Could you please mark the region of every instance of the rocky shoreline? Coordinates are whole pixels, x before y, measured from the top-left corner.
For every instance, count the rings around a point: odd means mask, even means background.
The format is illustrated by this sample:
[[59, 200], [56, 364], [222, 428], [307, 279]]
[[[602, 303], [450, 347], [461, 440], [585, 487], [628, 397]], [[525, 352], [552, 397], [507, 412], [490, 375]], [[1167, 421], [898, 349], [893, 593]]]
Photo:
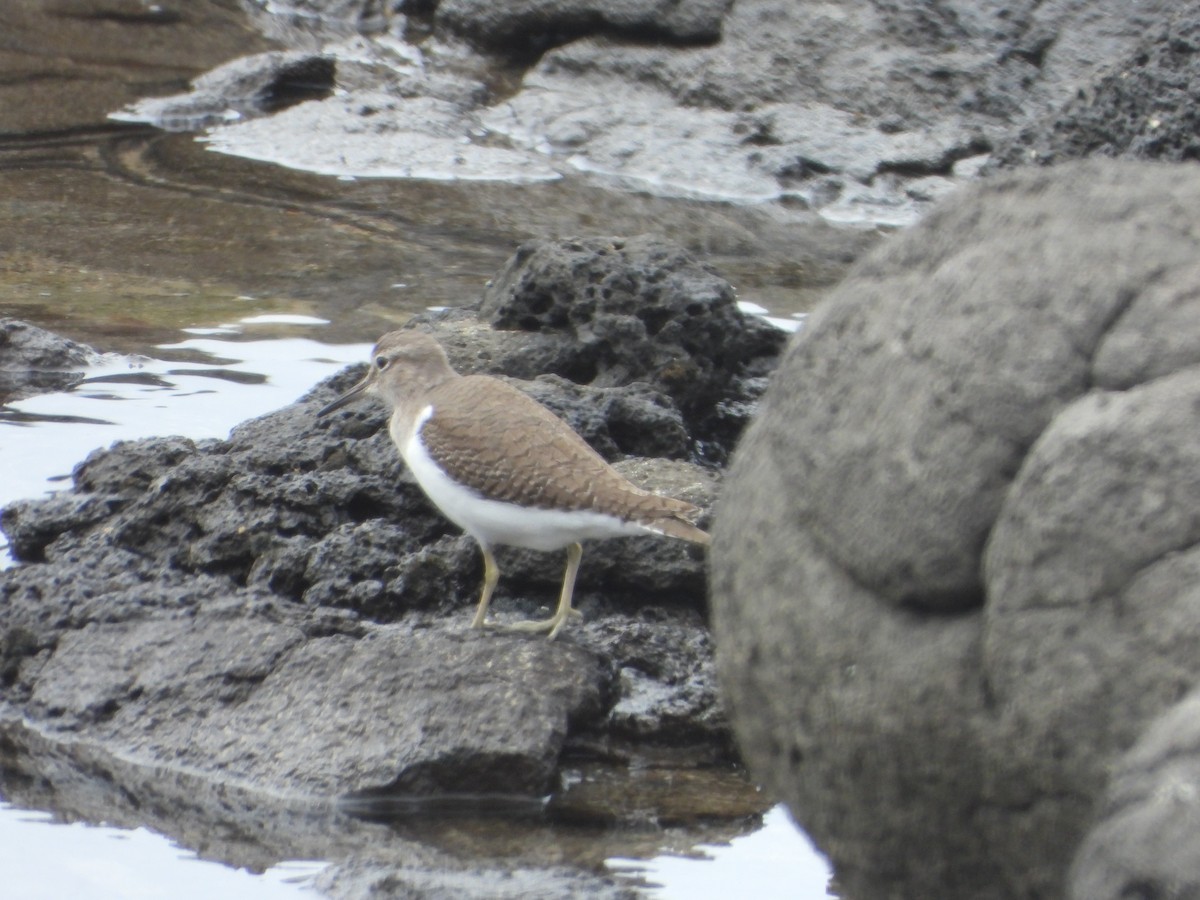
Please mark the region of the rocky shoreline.
[[369, 0], [295, 0], [254, 9], [258, 27], [290, 49], [242, 58], [198, 78], [190, 93], [141, 100], [118, 113], [120, 119], [191, 129], [205, 127], [213, 149], [327, 174], [523, 182], [585, 177], [616, 190], [739, 202], [779, 201], [789, 211], [814, 211], [834, 222], [910, 224], [958, 185], [974, 179], [982, 166], [1013, 166], [1095, 155], [1194, 160], [1197, 142], [1187, 92], [1198, 13], [1194, 3], [1150, 2], [1041, 3], [1000, 0], [968, 4], [845, 2], [830, 6], [798, 5], [787, 0], [692, 0], [676, 3], [529, 0], [500, 5], [462, 0], [393, 4]]
[[[315, 412], [362, 371], [353, 366], [289, 407], [237, 427], [227, 441], [164, 437], [123, 443], [92, 453], [73, 473], [73, 489], [4, 508], [0, 521], [22, 566], [0, 573], [0, 665], [7, 742], [78, 746], [165, 778], [314, 803], [417, 804], [468, 798], [475, 804], [549, 801], [562, 816], [581, 815], [564, 772], [594, 760], [622, 769], [636, 759], [687, 768], [736, 767], [737, 755], [717, 691], [707, 626], [704, 553], [677, 542], [627, 539], [597, 544], [586, 553], [575, 597], [585, 619], [557, 640], [467, 629], [482, 573], [477, 548], [436, 512], [409, 480], [384, 428], [384, 410], [370, 405], [324, 421]], [[738, 309], [729, 284], [675, 246], [650, 238], [546, 242], [520, 249], [477, 310], [429, 314], [410, 323], [438, 335], [460, 369], [524, 377], [536, 372], [591, 373], [590, 385], [552, 374], [515, 382], [560, 413], [632, 479], [710, 509], [720, 481], [709, 459], [726, 455], [737, 430], [730, 417], [751, 409], [784, 334]], [[499, 621], [529, 617], [553, 601], [562, 566], [558, 555], [499, 550], [504, 577], [494, 605]], [[695, 811], [694, 816], [741, 820], [764, 809], [764, 799], [746, 784], [741, 802]], [[543, 311], [534, 330], [498, 330], [488, 322], [526, 321], [533, 307]], [[738, 353], [716, 353], [717, 340], [738, 348]]]
[[[342, 372], [290, 407], [241, 425], [226, 442], [162, 437], [97, 451], [77, 468], [70, 491], [8, 506], [0, 521], [23, 565], [0, 573], [0, 752], [15, 796], [74, 815], [155, 826], [228, 862], [253, 866], [291, 854], [340, 860], [320, 887], [334, 897], [475, 894], [622, 896], [626, 889], [599, 875], [611, 831], [585, 830], [590, 871], [561, 863], [539, 827], [616, 822], [657, 849], [674, 822], [710, 821], [726, 836], [769, 802], [744, 780], [724, 781], [740, 754], [832, 859], [852, 897], [1039, 898], [1187, 897], [1196, 894], [1196, 522], [1196, 105], [1190, 89], [1200, 52], [1197, 3], [848, 3], [814, 9], [782, 0], [718, 1], [650, 10], [563, 0], [530, 41], [527, 4], [424, 3], [388, 20], [375, 0], [297, 0], [285, 56], [239, 38], [246, 58], [193, 78], [225, 57], [214, 47], [191, 63], [192, 95], [155, 99], [90, 71], [89, 127], [100, 109], [147, 121], [238, 113], [209, 135], [213, 147], [327, 171], [330, 141], [352, 166], [402, 144], [421, 151], [390, 175], [537, 181], [573, 176], [621, 190], [777, 200], [766, 217], [923, 223], [885, 239], [796, 241], [797, 270], [831, 272], [874, 243], [790, 347], [727, 481], [723, 470], [764, 389], [784, 339], [736, 311], [728, 282], [657, 237], [536, 242], [520, 249], [473, 308], [425, 315], [411, 325], [436, 332], [459, 369], [511, 376], [641, 482], [705, 508], [715, 530], [710, 633], [705, 558], [667, 542], [615, 541], [586, 554], [577, 596], [586, 620], [558, 642], [465, 630], [481, 573], [477, 555], [407, 482], [375, 408], [317, 422], [314, 412], [362, 370]], [[496, 607], [501, 617], [529, 618], [554, 597], [561, 560], [509, 551]], [[127, 30], [130, 4], [83, 1], [48, 13], [20, 0], [35, 35], [80, 34], [94, 19]], [[452, 824], [460, 808], [501, 816], [514, 853], [498, 860]], [[735, 254], [760, 245], [751, 225], [714, 215], [694, 238]], [[135, 23], [187, 46], [190, 22], [168, 11]], [[656, 771], [697, 784], [689, 805], [658, 801]], [[1176, 165], [1062, 164], [1080, 155], [1171, 161]], [[46, 359], [57, 383], [71, 384], [77, 355]], [[157, 62], [159, 93], [182, 82], [173, 58]], [[0, 92], [12, 111], [65, 109]], [[521, 213], [518, 202], [444, 224]], [[264, 34], [290, 15], [255, 7]], [[236, 33], [242, 21], [220, 4], [205, 7]], [[412, 41], [368, 40], [389, 27]]]

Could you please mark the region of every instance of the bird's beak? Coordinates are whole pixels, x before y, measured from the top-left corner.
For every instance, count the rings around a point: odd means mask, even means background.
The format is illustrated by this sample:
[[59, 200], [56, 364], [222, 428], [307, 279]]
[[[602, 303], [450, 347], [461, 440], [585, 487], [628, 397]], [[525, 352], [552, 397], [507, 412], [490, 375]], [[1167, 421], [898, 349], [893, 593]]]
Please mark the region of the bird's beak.
[[322, 417], [343, 407], [360, 398], [366, 392], [372, 381], [373, 369], [365, 377], [344, 393], [317, 412], [317, 417]]

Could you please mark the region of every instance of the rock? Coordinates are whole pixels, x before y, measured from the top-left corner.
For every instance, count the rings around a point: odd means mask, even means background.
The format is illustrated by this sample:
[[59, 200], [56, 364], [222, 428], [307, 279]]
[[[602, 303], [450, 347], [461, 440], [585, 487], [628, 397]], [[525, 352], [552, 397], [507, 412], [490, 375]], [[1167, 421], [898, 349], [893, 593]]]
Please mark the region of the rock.
[[[1190, 622], [1197, 594], [1188, 581], [1195, 568], [1186, 558], [1200, 535], [1193, 511], [1200, 500], [1200, 481], [1188, 472], [1194, 464], [1200, 472], [1200, 447], [1195, 446], [1193, 421], [1179, 411], [1200, 408], [1200, 387], [1193, 370], [1185, 369], [1122, 391], [1094, 390], [1063, 409], [1029, 450], [996, 518], [983, 560], [988, 596], [984, 650], [990, 691], [1021, 710], [1021, 752], [1040, 754], [1052, 746], [1063, 769], [1057, 783], [1086, 798], [1095, 793], [1107, 772], [1097, 767], [1096, 750], [1128, 747], [1142, 730], [1147, 714], [1171, 704], [1195, 677], [1190, 649], [1180, 637], [1180, 626]], [[1055, 703], [1038, 701], [1053, 684]], [[1106, 713], [1098, 716], [1091, 709], [1102, 702]]]
[[714, 526], [712, 601], [719, 667], [741, 746], [757, 776], [785, 797], [798, 821], [830, 856], [847, 894], [938, 897], [1062, 896], [1068, 867], [1116, 761], [1200, 674], [1184, 636], [1199, 627], [1187, 554], [1200, 536], [1193, 410], [1200, 407], [1195, 287], [1200, 177], [1192, 168], [1091, 162], [994, 179], [954, 198], [863, 261], [816, 312], [788, 351], [734, 460]]
[[[478, 592], [478, 563], [474, 549], [428, 502], [405, 472], [384, 428], [384, 410], [365, 404], [333, 422], [313, 420], [318, 404], [334, 396], [327, 385], [300, 404], [238, 426], [227, 442], [159, 438], [121, 444], [92, 454], [73, 473], [76, 491], [14, 503], [0, 513], [0, 520], [19, 560], [56, 562], [102, 531], [113, 548], [138, 554], [137, 569], [147, 577], [158, 578], [164, 570], [218, 575], [282, 588], [289, 598], [328, 602], [333, 599], [376, 617], [392, 619], [411, 609], [463, 610]], [[657, 593], [696, 592], [703, 582], [701, 560], [676, 551], [683, 568], [662, 567], [662, 556], [649, 551], [656, 564], [621, 566], [618, 578], [623, 588]], [[693, 474], [693, 484], [711, 480], [701, 469], [681, 463]], [[599, 583], [585, 565], [580, 584]], [[560, 561], [550, 567], [559, 571], [547, 585], [561, 581]], [[351, 602], [347, 592], [352, 585], [360, 602]], [[655, 542], [638, 541], [627, 546], [652, 547]], [[349, 384], [342, 376], [330, 385]]]
[[[322, 859], [331, 861], [312, 881], [320, 894], [341, 900], [450, 896], [483, 900], [499, 896], [634, 898], [637, 890], [596, 864], [578, 867], [561, 854], [561, 844], [547, 842], [543, 798], [445, 798], [429, 801], [315, 803], [309, 798], [266, 794], [243, 782], [216, 783], [193, 771], [141, 765], [125, 756], [107, 752], [98, 742], [47, 737], [28, 722], [0, 719], [0, 737], [5, 747], [6, 801], [19, 808], [52, 809], [69, 821], [103, 821], [111, 827], [150, 829], [188, 847], [202, 847], [206, 859], [259, 872], [288, 859]], [[743, 820], [754, 805], [753, 787], [710, 776], [682, 799], [700, 800], [699, 815], [684, 809], [678, 817], [704, 843], [726, 843], [746, 830]], [[644, 828], [594, 827], [588, 832], [587, 860], [653, 856], [661, 843], [661, 830]], [[637, 782], [652, 789], [629, 793], [616, 769], [609, 774], [610, 792], [629, 806], [631, 799], [646, 809], [679, 808], [680, 803], [661, 802], [662, 795], [681, 797], [670, 770], [654, 768], [638, 773]], [[605, 797], [576, 798], [578, 793], [596, 794], [597, 778], [580, 778], [557, 807], [560, 822], [605, 803]], [[634, 817], [625, 814], [603, 821], [627, 823]]]
[[410, 858], [394, 863], [355, 862], [347, 865], [331, 866], [317, 875], [313, 882], [314, 887], [332, 900], [382, 900], [386, 898], [437, 897], [453, 897], [465, 900], [516, 900], [532, 897], [572, 897], [587, 900], [634, 900], [636, 894], [629, 889], [604, 881], [601, 877], [572, 870], [564, 866], [543, 867], [486, 865], [461, 871], [451, 856], [414, 861]]
[[252, 7], [246, 11], [251, 18], [256, 19], [263, 30], [269, 33], [282, 29], [287, 37], [294, 41], [298, 39], [298, 35], [288, 33], [289, 26], [294, 27], [299, 34], [312, 38], [314, 31], [323, 36], [328, 32], [340, 35], [345, 29], [356, 28], [366, 33], [373, 33], [381, 29], [392, 7], [398, 5], [396, 0], [288, 0], [288, 4], [278, 7], [268, 6], [264, 8]]
[[1195, 825], [1200, 812], [1200, 795], [1195, 788], [1200, 778], [1200, 695], [1195, 690], [1157, 719], [1118, 763], [1098, 817], [1078, 853], [1071, 871], [1070, 896], [1074, 900], [1114, 900], [1136, 896], [1150, 896], [1171, 900], [1180, 900], [1200, 894], [1200, 832]]
[[0, 402], [8, 402], [43, 392], [64, 390], [81, 381], [86, 367], [98, 361], [100, 354], [90, 347], [68, 340], [32, 325], [10, 318], [0, 318]]
[[621, 387], [603, 388], [577, 384], [560, 376], [544, 375], [521, 385], [526, 393], [561, 416], [604, 457], [612, 462], [627, 456], [648, 457], [682, 460], [691, 458], [695, 451], [694, 443], [680, 411], [669, 397], [644, 382], [637, 382]]
[[1000, 144], [989, 167], [1006, 168], [1029, 163], [1046, 164], [1093, 156], [1170, 161], [1194, 161], [1200, 157], [1200, 118], [1192, 87], [1200, 75], [1200, 6], [1188, 2], [1167, 23], [1158, 25], [1105, 74], [1060, 107], [1042, 116]]
[[637, 39], [660, 39], [674, 43], [709, 43], [720, 38], [723, 17], [732, 5], [732, 0], [618, 0], [607, 2], [592, 0], [536, 0], [499, 4], [478, 0], [441, 0], [436, 5], [434, 20], [437, 26], [463, 36], [479, 46], [521, 56], [589, 34], [614, 33]]
[[560, 354], [558, 366], [547, 371], [599, 388], [642, 380], [671, 399], [682, 414], [684, 426], [701, 445], [701, 456], [720, 463], [745, 423], [741, 402], [756, 398], [753, 379], [769, 370], [784, 342], [784, 334], [759, 318], [740, 312], [732, 285], [679, 246], [648, 234], [632, 238], [585, 238], [529, 242], [521, 247], [486, 289], [478, 314], [495, 328], [536, 332], [573, 351]]
[[[1036, 142], [1021, 129], [1043, 130], [1076, 95], [1111, 94], [1085, 128], [1103, 142], [1106, 125], [1123, 122], [1117, 144], [1141, 129], [1151, 153], [1188, 155], [1188, 118], [1169, 111], [1176, 98], [1187, 98], [1188, 19], [1195, 7], [1165, 0], [1034, 3], [985, 2], [931, 7], [921, 0], [853, 0], [823, 7], [782, 0], [619, 0], [531, 0], [501, 4], [470, 0], [408, 0], [389, 18], [380, 14], [385, 4], [359, 0], [305, 0], [288, 8], [253, 9], [264, 31], [304, 49], [319, 41], [321, 58], [336, 60], [338, 93], [285, 110], [272, 119], [221, 124], [207, 137], [212, 148], [336, 175], [529, 182], [581, 174], [621, 190], [713, 200], [783, 201], [772, 214], [811, 223], [810, 208], [833, 220], [908, 224], [957, 183], [975, 176], [989, 152], [1014, 140], [1025, 151]], [[159, 120], [175, 104], [196, 122], [247, 106], [257, 116], [259, 85], [276, 94], [270, 56], [215, 77], [199, 116], [187, 111], [195, 100], [146, 101], [133, 118]], [[1148, 64], [1162, 73], [1127, 91], [1116, 80], [1145, 67], [1146, 35], [1157, 35], [1178, 14], [1181, 24]], [[330, 86], [324, 71], [283, 78], [287, 98], [316, 97]], [[385, 23], [409, 42], [372, 41], [345, 33], [351, 29], [374, 34]], [[289, 20], [318, 25], [315, 37]]]
[[154, 97], [141, 100], [110, 116], [119, 121], [146, 122], [169, 131], [194, 130], [277, 112], [306, 101], [327, 97], [332, 93], [336, 72], [336, 62], [332, 57], [301, 51], [275, 51], [233, 60], [197, 78], [189, 94], [164, 98]]
[[616, 700], [608, 716], [613, 735], [634, 742], [647, 739], [683, 743], [692, 742], [732, 753], [725, 745], [730, 728], [723, 707], [715, 694], [716, 681], [713, 665], [711, 640], [706, 630], [696, 628], [697, 621], [662, 608], [646, 607], [640, 620], [619, 625], [601, 621], [587, 627], [590, 645], [602, 648], [610, 658], [620, 660], [615, 688]]
[[[404, 795], [510, 793], [537, 796], [548, 792], [569, 719], [597, 712], [605, 675], [593, 654], [568, 644], [545, 649], [535, 642], [493, 635], [436, 633], [397, 626], [366, 629], [362, 635], [329, 634], [307, 639], [295, 613], [267, 608], [257, 614], [233, 607], [214, 613], [87, 627], [63, 636], [42, 669], [28, 706], [31, 715], [60, 729], [88, 731], [92, 736], [136, 737], [129, 751], [144, 761], [220, 772], [221, 777], [319, 797], [389, 793]], [[464, 678], [462, 673], [487, 671], [487, 678]]]
[[484, 122], [530, 150], [549, 151], [583, 171], [598, 174], [619, 185], [675, 195], [763, 200], [786, 197], [837, 220], [908, 222], [964, 175], [958, 165], [981, 157], [1024, 125], [1056, 109], [1107, 72], [1109, 61], [1130, 56], [1148, 32], [1176, 11], [1177, 4], [1162, 0], [1133, 6], [1113, 0], [1090, 5], [983, 3], [932, 8], [921, 2], [850, 2], [822, 8], [779, 0], [738, 0], [725, 16], [720, 41], [706, 47], [680, 47], [599, 36], [577, 40], [545, 52], [523, 80], [521, 90], [485, 115]]

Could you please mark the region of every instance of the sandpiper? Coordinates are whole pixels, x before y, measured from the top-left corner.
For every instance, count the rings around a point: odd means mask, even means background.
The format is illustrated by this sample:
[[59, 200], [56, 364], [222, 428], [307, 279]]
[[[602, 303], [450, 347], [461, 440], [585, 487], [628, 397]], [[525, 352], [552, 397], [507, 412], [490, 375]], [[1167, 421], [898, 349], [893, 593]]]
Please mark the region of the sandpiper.
[[557, 609], [550, 618], [508, 626], [519, 631], [546, 632], [552, 640], [573, 614], [572, 596], [584, 540], [650, 533], [706, 544], [710, 536], [692, 523], [699, 511], [693, 504], [638, 488], [617, 472], [563, 421], [539, 403], [503, 381], [486, 375], [460, 375], [452, 368], [442, 347], [432, 336], [414, 331], [395, 331], [384, 335], [373, 349], [367, 376], [317, 413], [323, 416], [365, 395], [377, 396], [391, 406], [389, 433], [420, 487], [442, 513], [474, 538], [481, 548], [485, 567], [482, 594], [471, 626], [483, 628], [499, 573], [491, 547], [501, 543], [545, 552], [567, 548], [567, 563]]

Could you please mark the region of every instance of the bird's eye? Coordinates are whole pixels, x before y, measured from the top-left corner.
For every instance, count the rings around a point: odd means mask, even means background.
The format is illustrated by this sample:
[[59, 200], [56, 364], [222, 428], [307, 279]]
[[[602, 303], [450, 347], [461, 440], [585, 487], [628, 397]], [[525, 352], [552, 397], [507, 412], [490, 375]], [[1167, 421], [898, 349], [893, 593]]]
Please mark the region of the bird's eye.
[[385, 370], [391, 361], [385, 356], [381, 355], [376, 357], [374, 361], [376, 368], [380, 371]]

